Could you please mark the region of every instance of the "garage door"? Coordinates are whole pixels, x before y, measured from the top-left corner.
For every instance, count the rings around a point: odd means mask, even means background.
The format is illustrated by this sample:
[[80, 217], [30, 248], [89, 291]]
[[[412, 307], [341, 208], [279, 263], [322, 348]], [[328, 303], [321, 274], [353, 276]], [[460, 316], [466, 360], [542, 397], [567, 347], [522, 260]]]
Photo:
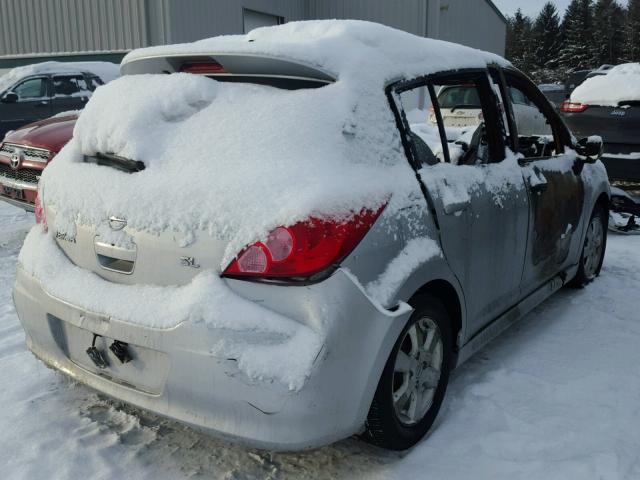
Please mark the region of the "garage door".
[[247, 9], [243, 9], [243, 18], [244, 32], [246, 33], [256, 28], [260, 27], [278, 25], [284, 23], [283, 17], [278, 16]]

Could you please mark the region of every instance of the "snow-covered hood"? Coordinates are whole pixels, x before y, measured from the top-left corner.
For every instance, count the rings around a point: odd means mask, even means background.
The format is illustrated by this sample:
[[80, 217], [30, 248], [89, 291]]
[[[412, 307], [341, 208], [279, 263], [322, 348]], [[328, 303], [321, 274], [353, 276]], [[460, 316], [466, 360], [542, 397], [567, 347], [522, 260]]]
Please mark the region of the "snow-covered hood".
[[596, 76], [589, 78], [576, 88], [571, 95], [571, 101], [590, 105], [611, 106], [618, 106], [621, 102], [640, 101], [640, 63], [631, 63], [617, 66], [613, 68], [605, 75]]

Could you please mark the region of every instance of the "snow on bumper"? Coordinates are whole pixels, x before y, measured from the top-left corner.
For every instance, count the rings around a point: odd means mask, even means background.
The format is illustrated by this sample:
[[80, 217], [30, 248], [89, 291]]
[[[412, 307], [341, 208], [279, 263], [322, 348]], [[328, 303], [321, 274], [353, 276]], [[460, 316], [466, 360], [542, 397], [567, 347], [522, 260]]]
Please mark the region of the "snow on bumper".
[[[236, 330], [186, 319], [166, 328], [149, 327], [142, 322], [125, 321], [105, 313], [97, 313], [74, 299], [63, 299], [44, 288], [48, 283], [22, 265], [18, 268], [14, 299], [30, 350], [47, 364], [108, 395], [221, 436], [267, 449], [294, 450], [326, 444], [357, 432], [362, 427], [381, 372], [394, 342], [410, 314], [408, 307], [391, 312], [375, 306], [348, 274], [340, 270], [324, 282], [312, 286], [286, 287], [229, 280], [228, 284], [234, 294], [255, 305], [266, 319], [275, 312], [321, 339], [320, 348], [309, 353], [311, 360], [302, 383], [282, 383], [291, 376], [266, 375], [264, 368], [301, 372], [300, 362], [305, 360], [296, 347], [296, 341], [306, 348], [310, 345], [301, 333], [284, 338], [282, 332], [254, 329]], [[114, 339], [129, 344], [135, 360], [122, 366], [110, 353], [108, 369], [101, 370], [93, 365], [86, 353], [95, 333], [99, 335], [96, 345], [105, 351]], [[60, 266], [42, 263], [39, 268], [43, 271], [60, 271]], [[149, 298], [141, 297], [134, 311], [140, 311]], [[256, 362], [267, 363], [261, 371]], [[195, 301], [193, 309], [202, 307]], [[66, 282], [63, 275], [57, 282]], [[110, 283], [95, 277], [98, 282]]]

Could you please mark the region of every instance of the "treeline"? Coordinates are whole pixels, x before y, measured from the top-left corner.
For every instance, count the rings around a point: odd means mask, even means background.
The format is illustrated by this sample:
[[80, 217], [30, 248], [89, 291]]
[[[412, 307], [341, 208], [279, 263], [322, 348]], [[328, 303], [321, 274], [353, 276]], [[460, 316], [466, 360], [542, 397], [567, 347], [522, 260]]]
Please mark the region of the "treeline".
[[562, 17], [552, 2], [547, 2], [535, 19], [523, 15], [519, 9], [514, 16], [508, 18], [506, 55], [509, 60], [539, 83], [564, 81], [568, 73], [579, 70], [593, 69], [605, 64], [616, 64], [630, 62], [640, 62], [640, 0], [630, 0], [625, 8], [615, 0], [572, 0]]

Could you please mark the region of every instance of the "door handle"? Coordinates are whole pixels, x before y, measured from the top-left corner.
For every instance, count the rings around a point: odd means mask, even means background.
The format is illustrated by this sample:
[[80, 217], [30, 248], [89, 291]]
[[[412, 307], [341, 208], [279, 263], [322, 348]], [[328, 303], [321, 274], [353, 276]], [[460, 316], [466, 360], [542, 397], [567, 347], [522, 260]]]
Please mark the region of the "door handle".
[[44, 100], [46, 101], [41, 101], [36, 104], [35, 106], [38, 107], [48, 106], [49, 105], [49, 101]]
[[449, 215], [464, 211], [470, 206], [470, 200], [463, 200], [465, 201], [454, 202], [445, 204], [443, 209], [445, 214]]

